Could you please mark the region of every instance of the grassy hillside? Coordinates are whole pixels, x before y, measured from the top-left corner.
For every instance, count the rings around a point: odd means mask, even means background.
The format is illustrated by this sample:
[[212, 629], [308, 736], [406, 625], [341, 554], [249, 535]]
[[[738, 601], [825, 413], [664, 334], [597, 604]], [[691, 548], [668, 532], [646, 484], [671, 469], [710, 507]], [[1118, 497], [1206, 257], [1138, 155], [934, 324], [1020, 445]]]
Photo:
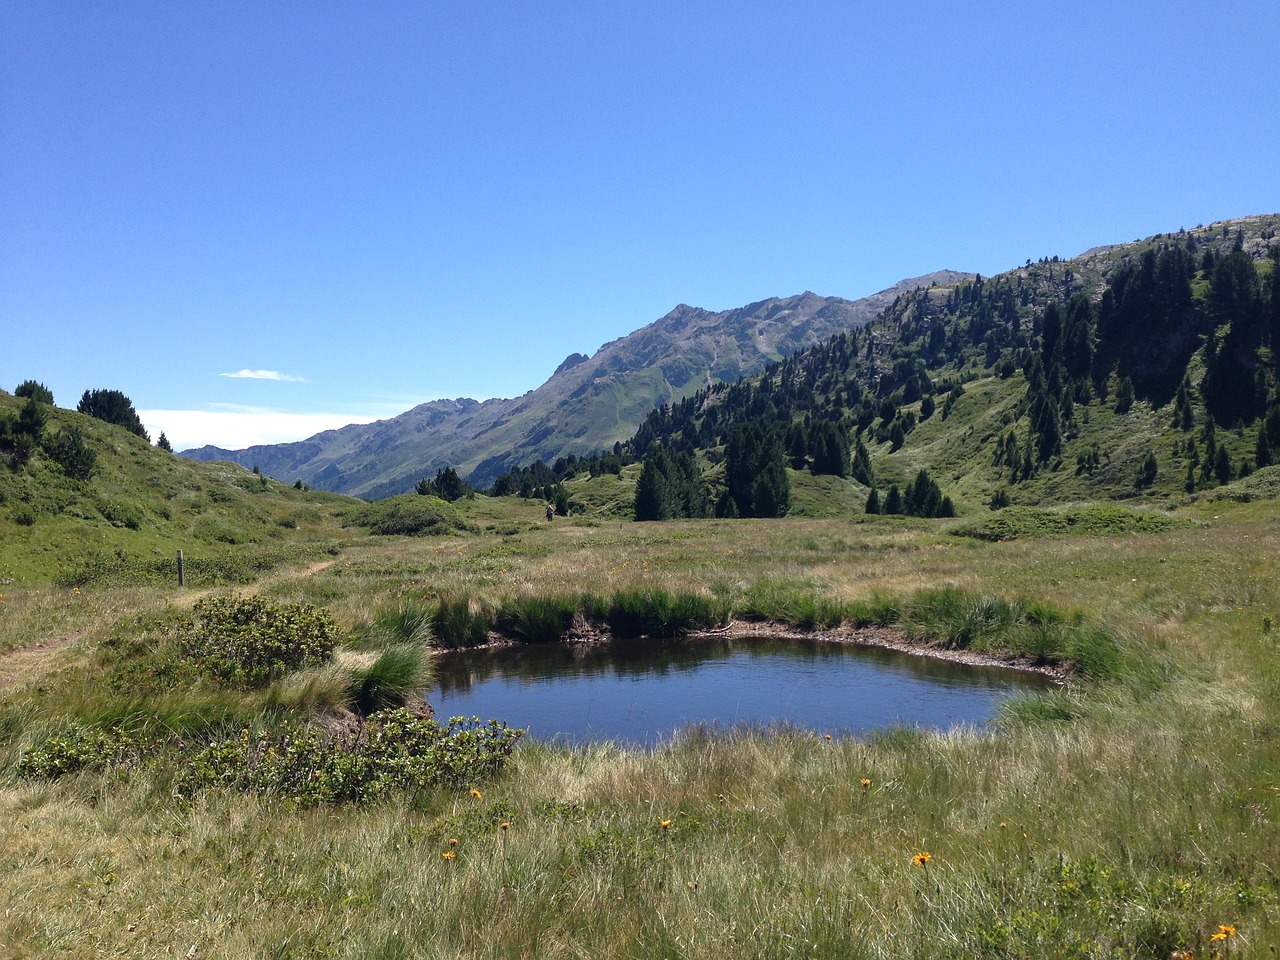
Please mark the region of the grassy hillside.
[[[851, 446], [865, 445], [879, 495], [927, 470], [962, 514], [984, 510], [994, 502], [1040, 505], [1107, 499], [1165, 507], [1242, 478], [1280, 458], [1280, 339], [1280, 248], [1273, 240], [1280, 216], [1245, 218], [1092, 251], [1072, 260], [1047, 259], [994, 277], [934, 285], [901, 295], [875, 323], [773, 364], [758, 376], [715, 386], [653, 412], [626, 446], [626, 453], [646, 459], [659, 443], [669, 455], [696, 452], [717, 503], [724, 487], [722, 463], [735, 428], [765, 424], [792, 466], [819, 469], [814, 444], [832, 425]], [[840, 489], [866, 498], [868, 483], [830, 482], [854, 475], [846, 456], [843, 469], [813, 480], [828, 491], [816, 501], [802, 488], [792, 513], [846, 513], [830, 496]]]
[[[202, 577], [208, 562], [234, 555], [242, 565], [255, 556], [268, 566], [287, 555], [300, 555], [342, 535], [337, 513], [355, 501], [335, 495], [304, 491], [256, 475], [241, 466], [224, 463], [196, 463], [155, 448], [145, 440], [121, 428], [69, 410], [48, 407], [47, 438], [78, 429], [97, 459], [90, 479], [72, 479], [47, 453], [38, 450], [27, 465], [17, 469], [0, 467], [0, 578], [18, 583], [43, 583], [56, 577], [71, 578], [87, 568], [113, 567], [139, 577], [159, 563], [172, 564], [179, 549], [184, 550], [194, 577]], [[17, 416], [24, 401], [0, 392], [0, 416]]]

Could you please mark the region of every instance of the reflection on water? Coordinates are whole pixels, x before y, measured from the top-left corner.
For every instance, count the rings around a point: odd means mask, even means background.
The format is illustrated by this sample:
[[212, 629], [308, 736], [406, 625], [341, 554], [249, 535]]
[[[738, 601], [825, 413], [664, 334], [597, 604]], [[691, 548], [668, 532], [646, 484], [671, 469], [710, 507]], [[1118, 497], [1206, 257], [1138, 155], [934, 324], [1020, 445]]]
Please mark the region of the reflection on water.
[[975, 667], [841, 643], [771, 639], [734, 640], [711, 638], [673, 641], [621, 640], [608, 643], [530, 645], [450, 653], [437, 660], [437, 684], [428, 697], [440, 716], [496, 717], [529, 730], [531, 736], [573, 743], [595, 739], [650, 746], [690, 723], [722, 727], [784, 723], [834, 734], [858, 734], [901, 724], [939, 729], [986, 723], [1000, 698], [1017, 689], [1041, 689], [1045, 679], [1004, 669]]

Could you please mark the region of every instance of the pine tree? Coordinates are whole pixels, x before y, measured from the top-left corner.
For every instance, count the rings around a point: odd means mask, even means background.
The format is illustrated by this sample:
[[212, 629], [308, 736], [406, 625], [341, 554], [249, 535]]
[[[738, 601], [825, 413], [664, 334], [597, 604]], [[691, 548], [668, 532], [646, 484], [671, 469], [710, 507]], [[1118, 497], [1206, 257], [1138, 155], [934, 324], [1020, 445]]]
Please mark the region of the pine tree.
[[1225, 443], [1217, 448], [1217, 455], [1214, 464], [1214, 476], [1219, 484], [1225, 484], [1231, 481], [1232, 477], [1232, 470], [1229, 456]]
[[893, 484], [890, 488], [888, 493], [884, 501], [882, 513], [889, 515], [902, 515], [904, 511], [902, 495], [897, 485]]
[[649, 456], [644, 462], [636, 488], [634, 510], [634, 518], [638, 521], [657, 521], [670, 519], [672, 515], [672, 498], [668, 488], [667, 477], [669, 462], [662, 446], [658, 443], [652, 450]]
[[812, 434], [812, 458], [811, 472], [815, 475], [831, 475], [841, 477], [847, 476], [849, 471], [849, 451], [847, 437], [842, 427], [828, 419], [815, 424]]
[[851, 473], [854, 480], [866, 486], [874, 488], [875, 484], [874, 473], [869, 454], [860, 436], [856, 440]]
[[881, 513], [881, 506], [879, 494], [876, 488], [872, 487], [868, 495], [865, 505], [865, 512], [870, 515], [875, 515]]
[[85, 391], [77, 407], [77, 411], [107, 422], [121, 426], [146, 440], [150, 439], [140, 419], [129, 398], [118, 390], [97, 389]]
[[45, 440], [44, 447], [50, 458], [59, 464], [66, 475], [75, 480], [86, 481], [90, 479], [96, 467], [96, 451], [87, 443], [83, 434], [79, 428], [71, 428]]
[[1149, 487], [1154, 483], [1158, 473], [1158, 463], [1153, 451], [1149, 451], [1140, 469], [1136, 484], [1138, 488], [1144, 488]]
[[21, 398], [31, 398], [38, 402], [52, 406], [54, 402], [54, 397], [51, 391], [44, 384], [29, 378], [17, 386], [14, 391], [14, 396]]
[[172, 447], [170, 442], [164, 432], [162, 430], [156, 442], [156, 447], [167, 452], [172, 453]]
[[779, 443], [776, 455], [771, 456], [754, 482], [752, 489], [754, 515], [758, 517], [784, 517], [790, 508], [790, 482], [781, 457], [781, 447]]

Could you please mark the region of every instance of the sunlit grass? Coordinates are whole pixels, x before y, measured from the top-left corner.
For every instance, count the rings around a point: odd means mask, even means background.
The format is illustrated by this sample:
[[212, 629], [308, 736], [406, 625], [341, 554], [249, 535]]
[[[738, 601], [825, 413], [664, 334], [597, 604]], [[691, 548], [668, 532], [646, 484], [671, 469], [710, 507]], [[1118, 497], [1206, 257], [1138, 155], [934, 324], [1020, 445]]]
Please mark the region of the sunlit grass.
[[517, 521], [494, 514], [474, 537], [350, 544], [327, 566], [274, 575], [256, 586], [280, 602], [320, 602], [351, 632], [389, 610], [437, 609], [444, 598], [489, 622], [511, 598], [694, 594], [763, 615], [821, 627], [834, 613], [917, 623], [922, 638], [950, 643], [993, 624], [1035, 649], [1027, 631], [1044, 623], [1100, 625], [1124, 657], [1107, 682], [1081, 682], [1009, 703], [992, 729], [932, 734], [904, 729], [857, 740], [798, 730], [717, 735], [695, 729], [652, 753], [603, 744], [574, 749], [526, 743], [481, 794], [442, 789], [374, 806], [308, 810], [213, 790], [179, 803], [161, 776], [82, 774], [51, 784], [16, 781], [13, 759], [71, 712], [209, 722], [228, 709], [236, 723], [338, 707], [352, 672], [384, 647], [340, 654], [338, 665], [295, 674], [247, 702], [196, 685], [143, 701], [101, 691], [116, 657], [141, 655], [185, 607], [176, 589], [34, 588], [6, 594], [0, 636], [10, 652], [75, 635], [54, 661], [31, 666], [0, 700], [0, 953], [134, 955], [501, 957], [1053, 957], [1209, 955], [1222, 924], [1236, 928], [1227, 957], [1263, 956], [1280, 935], [1274, 856], [1280, 807], [1280, 585], [1274, 504], [1213, 504], [1186, 511], [1201, 524], [1153, 534], [984, 543], [946, 536], [946, 524], [833, 521], [539, 524], [535, 515], [514, 534], [484, 529]]

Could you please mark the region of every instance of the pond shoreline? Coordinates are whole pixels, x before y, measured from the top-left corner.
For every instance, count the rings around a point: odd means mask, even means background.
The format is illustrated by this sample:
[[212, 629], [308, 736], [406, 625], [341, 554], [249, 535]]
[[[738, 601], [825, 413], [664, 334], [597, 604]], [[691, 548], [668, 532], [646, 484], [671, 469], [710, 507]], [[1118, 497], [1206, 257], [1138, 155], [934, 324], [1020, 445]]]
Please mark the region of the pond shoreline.
[[934, 647], [913, 639], [901, 628], [876, 626], [864, 627], [844, 626], [811, 630], [804, 630], [780, 622], [732, 620], [726, 627], [691, 632], [691, 637], [717, 637], [743, 640], [760, 637], [840, 643], [890, 650], [901, 653], [973, 666], [996, 667], [1044, 676], [1059, 684], [1064, 684], [1070, 679], [1071, 671], [1060, 665], [1035, 663], [1030, 657], [983, 653], [965, 649], [953, 649]]
[[[686, 635], [690, 639], [709, 638], [744, 640], [763, 638], [838, 643], [888, 650], [905, 654], [972, 666], [1000, 668], [1043, 676], [1061, 686], [1071, 678], [1071, 670], [1059, 664], [1037, 664], [1031, 657], [985, 653], [964, 649], [942, 648], [929, 645], [914, 639], [901, 628], [889, 626], [842, 626], [808, 630], [778, 621], [734, 619], [722, 627], [693, 630]], [[616, 639], [608, 629], [587, 623], [579, 616], [560, 642], [564, 644], [597, 644], [608, 643]], [[488, 643], [472, 647], [435, 650], [437, 655], [464, 651], [523, 645], [520, 641], [492, 632]]]

